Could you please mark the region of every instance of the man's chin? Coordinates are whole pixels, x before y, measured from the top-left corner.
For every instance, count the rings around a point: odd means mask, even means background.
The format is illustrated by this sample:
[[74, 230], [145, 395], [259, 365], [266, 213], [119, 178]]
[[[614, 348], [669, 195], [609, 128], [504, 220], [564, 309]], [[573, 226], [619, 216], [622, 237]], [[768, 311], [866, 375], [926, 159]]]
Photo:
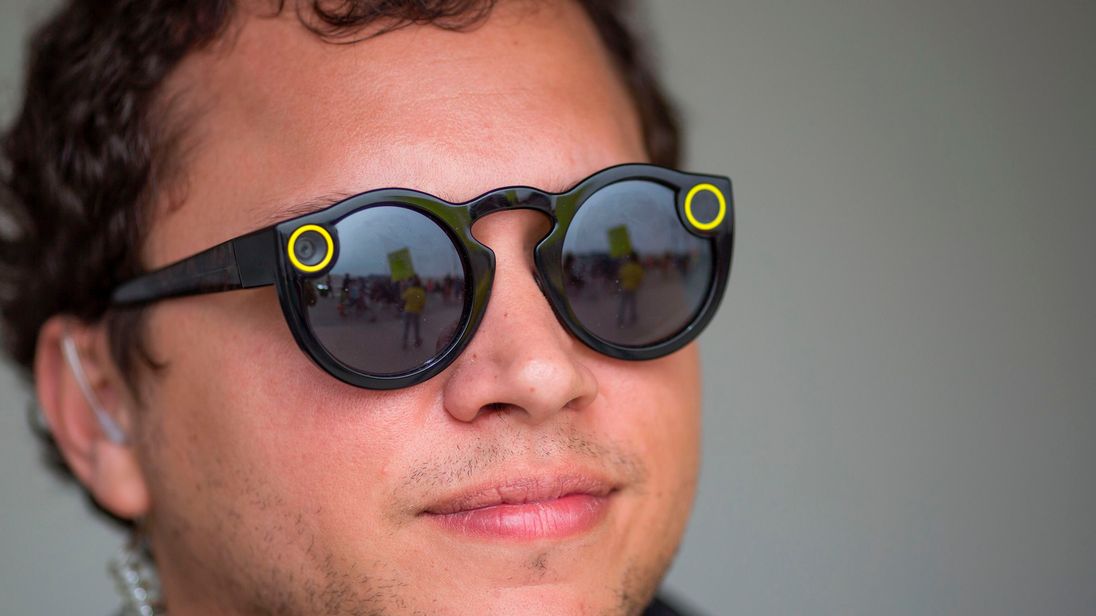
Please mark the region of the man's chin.
[[420, 588], [434, 587], [433, 595], [444, 609], [426, 610], [429, 614], [512, 614], [531, 615], [588, 614], [592, 616], [632, 616], [640, 613], [652, 599], [671, 561], [672, 553], [634, 553], [619, 541], [609, 527], [602, 526], [593, 532], [551, 541], [476, 541], [462, 535], [445, 547], [459, 549], [433, 555], [429, 571], [419, 569], [422, 580]]
[[612, 585], [592, 585], [589, 580], [572, 580], [549, 583], [508, 586], [489, 586], [463, 591], [443, 602], [446, 606], [430, 613], [448, 616], [475, 614], [489, 614], [493, 616], [557, 616], [562, 615], [617, 616], [637, 616], [653, 597], [655, 588], [643, 589], [631, 589], [622, 585], [623, 579]]

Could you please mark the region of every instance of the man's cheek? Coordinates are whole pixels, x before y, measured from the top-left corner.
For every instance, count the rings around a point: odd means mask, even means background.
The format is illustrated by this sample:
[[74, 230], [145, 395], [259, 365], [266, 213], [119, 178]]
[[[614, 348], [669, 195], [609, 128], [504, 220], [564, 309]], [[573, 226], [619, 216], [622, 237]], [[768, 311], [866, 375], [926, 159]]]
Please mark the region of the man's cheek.
[[611, 385], [618, 400], [614, 404], [614, 412], [622, 418], [627, 417], [632, 428], [646, 435], [646, 438], [670, 443], [689, 439], [699, 428], [697, 396], [698, 383], [695, 377], [690, 373], [686, 362], [663, 362], [664, 370], [649, 370], [650, 366], [642, 366], [642, 370], [634, 370], [625, 375], [616, 377]]

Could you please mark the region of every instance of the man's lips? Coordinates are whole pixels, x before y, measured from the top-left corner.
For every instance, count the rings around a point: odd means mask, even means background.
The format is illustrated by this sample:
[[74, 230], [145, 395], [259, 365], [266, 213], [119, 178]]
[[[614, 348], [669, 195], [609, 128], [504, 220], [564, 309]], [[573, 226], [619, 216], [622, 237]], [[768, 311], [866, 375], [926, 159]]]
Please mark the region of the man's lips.
[[560, 538], [588, 530], [597, 524], [605, 514], [616, 489], [610, 482], [587, 475], [557, 475], [524, 477], [475, 487], [446, 496], [427, 507], [422, 514], [451, 532], [483, 538], [530, 539]]
[[574, 495], [607, 496], [614, 488], [609, 482], [586, 475], [559, 475], [546, 477], [523, 477], [475, 487], [446, 496], [426, 508], [424, 513], [435, 514], [449, 514], [501, 505], [520, 505], [555, 500], [565, 496]]

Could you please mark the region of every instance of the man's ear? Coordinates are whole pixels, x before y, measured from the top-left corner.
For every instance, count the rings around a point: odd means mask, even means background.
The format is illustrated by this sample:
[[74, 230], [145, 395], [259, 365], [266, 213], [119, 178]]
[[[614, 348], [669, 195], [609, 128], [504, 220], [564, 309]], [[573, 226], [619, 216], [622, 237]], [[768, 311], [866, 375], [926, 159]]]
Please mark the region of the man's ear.
[[50, 430], [68, 466], [101, 506], [122, 518], [131, 519], [145, 515], [149, 506], [148, 490], [132, 445], [133, 403], [125, 383], [113, 362], [103, 326], [90, 326], [68, 316], [54, 316], [41, 328], [37, 341], [34, 371], [37, 397]]

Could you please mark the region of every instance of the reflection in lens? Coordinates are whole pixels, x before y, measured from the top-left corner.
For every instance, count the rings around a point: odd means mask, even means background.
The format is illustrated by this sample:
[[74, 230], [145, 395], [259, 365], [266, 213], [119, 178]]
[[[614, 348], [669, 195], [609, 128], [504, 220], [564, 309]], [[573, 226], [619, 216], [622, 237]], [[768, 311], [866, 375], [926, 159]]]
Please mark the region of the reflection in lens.
[[674, 190], [651, 182], [634, 180], [613, 184], [592, 195], [577, 212], [564, 239], [563, 262], [565, 293], [572, 310], [585, 328], [599, 338], [623, 346], [645, 346], [669, 339], [683, 330], [695, 317], [707, 295], [712, 276], [713, 259], [711, 241], [688, 233], [678, 218]]
[[460, 329], [464, 309], [465, 268], [452, 239], [427, 215], [402, 207], [385, 205], [358, 211], [335, 224], [339, 245], [338, 259], [325, 276], [302, 280], [299, 288], [308, 323], [321, 345], [336, 359], [359, 372], [375, 375], [406, 373], [426, 363], [450, 345]]

